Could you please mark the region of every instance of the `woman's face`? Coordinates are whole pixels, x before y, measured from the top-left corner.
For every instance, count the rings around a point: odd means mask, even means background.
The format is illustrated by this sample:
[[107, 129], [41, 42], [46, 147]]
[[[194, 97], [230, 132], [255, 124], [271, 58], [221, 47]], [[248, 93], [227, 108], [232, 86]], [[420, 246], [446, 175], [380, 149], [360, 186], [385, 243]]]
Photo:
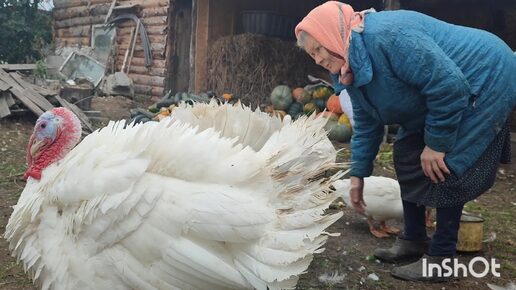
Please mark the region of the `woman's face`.
[[325, 48], [316, 40], [310, 35], [306, 33], [304, 41], [304, 48], [307, 53], [314, 59], [317, 64], [323, 67], [333, 74], [339, 74], [341, 69], [345, 64], [345, 60], [338, 55], [329, 51]]

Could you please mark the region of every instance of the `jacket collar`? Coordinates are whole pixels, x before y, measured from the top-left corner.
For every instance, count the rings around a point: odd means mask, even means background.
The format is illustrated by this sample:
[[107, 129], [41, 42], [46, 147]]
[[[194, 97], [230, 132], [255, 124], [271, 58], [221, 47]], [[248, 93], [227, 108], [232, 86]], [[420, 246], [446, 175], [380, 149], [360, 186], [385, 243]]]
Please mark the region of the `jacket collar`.
[[367, 84], [372, 81], [373, 76], [372, 65], [365, 45], [363, 39], [362, 34], [352, 31], [352, 35], [349, 48], [349, 53], [348, 60], [354, 75], [354, 80], [351, 86], [355, 87], [359, 87]]

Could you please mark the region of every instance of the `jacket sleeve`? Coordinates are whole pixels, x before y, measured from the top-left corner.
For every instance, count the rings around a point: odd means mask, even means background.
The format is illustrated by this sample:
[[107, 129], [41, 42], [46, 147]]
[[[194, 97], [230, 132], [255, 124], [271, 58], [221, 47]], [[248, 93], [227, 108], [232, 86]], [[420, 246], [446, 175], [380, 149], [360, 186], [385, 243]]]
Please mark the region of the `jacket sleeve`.
[[384, 43], [383, 50], [395, 75], [403, 81], [418, 90], [425, 97], [428, 111], [425, 121], [424, 136], [425, 144], [434, 150], [441, 152], [450, 152], [455, 143], [459, 124], [464, 110], [468, 104], [471, 92], [470, 86], [461, 70], [446, 54], [430, 36], [418, 30], [406, 27], [397, 31], [391, 31]]
[[[352, 154], [351, 158], [352, 162], [351, 167], [350, 176], [361, 177], [367, 177], [371, 175], [373, 170], [373, 163], [378, 151], [383, 138], [384, 128], [383, 124], [373, 117], [356, 102], [353, 102], [353, 118], [354, 120], [353, 133], [351, 141], [351, 148]], [[353, 93], [348, 91], [351, 95]], [[355, 90], [350, 88], [349, 90]]]

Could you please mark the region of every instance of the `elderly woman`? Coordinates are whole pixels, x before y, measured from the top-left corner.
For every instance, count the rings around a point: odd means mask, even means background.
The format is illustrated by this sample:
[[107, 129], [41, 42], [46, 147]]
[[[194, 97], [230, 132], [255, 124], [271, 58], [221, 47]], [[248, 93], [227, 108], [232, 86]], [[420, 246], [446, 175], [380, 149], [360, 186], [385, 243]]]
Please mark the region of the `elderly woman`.
[[[345, 88], [351, 97], [355, 122], [352, 140], [351, 199], [356, 212], [363, 212], [366, 205], [363, 200], [363, 179], [372, 173], [374, 160], [382, 139], [384, 124], [399, 124], [400, 128], [394, 147], [394, 163], [402, 194], [405, 225], [403, 236], [397, 239], [391, 249], [377, 249], [374, 254], [381, 260], [389, 262], [416, 261], [408, 265], [395, 267], [391, 275], [404, 279], [422, 281], [442, 281], [442, 277], [424, 277], [422, 271], [423, 258], [434, 264], [455, 255], [459, 222], [464, 204], [480, 195], [493, 185], [498, 165], [510, 156], [510, 134], [507, 119], [516, 102], [516, 58], [510, 48], [497, 37], [485, 31], [449, 24], [419, 13], [409, 11], [355, 12], [351, 6], [335, 1], [329, 1], [311, 11], [297, 26], [295, 31], [298, 42], [315, 61], [331, 73], [337, 87]], [[437, 228], [431, 241], [427, 237], [425, 225], [425, 206], [436, 207]]]

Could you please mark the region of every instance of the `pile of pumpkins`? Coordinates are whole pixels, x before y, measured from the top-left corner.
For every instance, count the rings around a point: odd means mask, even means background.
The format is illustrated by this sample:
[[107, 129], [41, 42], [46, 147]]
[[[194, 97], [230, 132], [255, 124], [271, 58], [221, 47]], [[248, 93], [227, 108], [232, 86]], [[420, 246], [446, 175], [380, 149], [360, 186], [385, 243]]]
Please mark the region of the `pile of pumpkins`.
[[325, 129], [329, 132], [328, 136], [331, 140], [341, 142], [349, 142], [352, 134], [352, 129], [349, 118], [343, 113], [338, 96], [334, 92], [332, 88], [323, 85], [315, 87], [311, 87], [307, 86], [306, 88], [299, 87], [292, 89], [285, 85], [279, 85], [274, 88], [271, 94], [270, 98], [272, 105], [265, 108], [266, 113], [282, 118], [287, 114], [291, 116], [294, 120], [303, 115], [317, 114], [318, 117], [323, 117], [328, 119]]

